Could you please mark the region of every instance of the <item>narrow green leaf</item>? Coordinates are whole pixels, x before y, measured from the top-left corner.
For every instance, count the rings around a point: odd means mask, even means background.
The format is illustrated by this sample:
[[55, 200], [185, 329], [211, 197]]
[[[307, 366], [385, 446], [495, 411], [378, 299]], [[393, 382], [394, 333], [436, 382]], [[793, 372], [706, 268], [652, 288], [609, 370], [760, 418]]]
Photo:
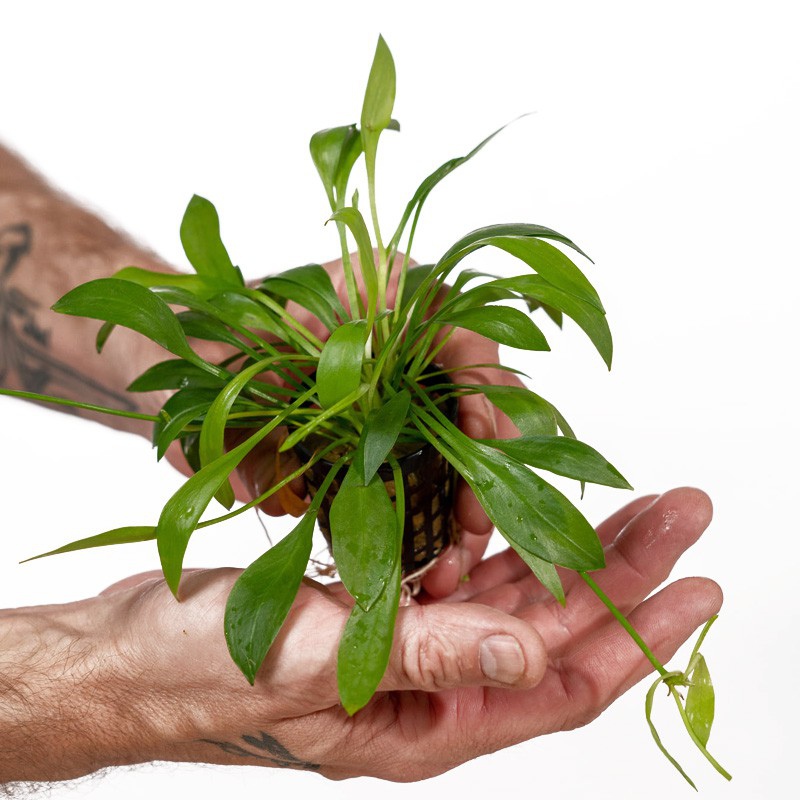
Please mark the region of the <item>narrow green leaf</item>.
[[489, 439], [481, 440], [482, 444], [498, 449], [520, 462], [573, 479], [623, 489], [633, 489], [615, 467], [608, 462], [602, 455], [588, 445], [576, 439], [560, 436], [521, 436], [513, 439]]
[[513, 308], [500, 306], [486, 306], [479, 308], [469, 308], [440, 315], [436, 315], [431, 319], [438, 323], [468, 329], [499, 343], [515, 348], [538, 351], [545, 351], [550, 349], [545, 337], [540, 330], [525, 313]]
[[157, 459], [161, 460], [169, 446], [181, 433], [187, 425], [205, 415], [219, 392], [211, 389], [185, 388], [176, 392], [166, 401], [162, 408], [162, 418], [154, 424], [153, 433], [153, 443], [157, 449]]
[[111, 333], [112, 333], [116, 326], [112, 323], [104, 322], [97, 334], [95, 344], [97, 353], [100, 354], [103, 350]]
[[92, 536], [80, 539], [56, 549], [25, 559], [22, 563], [53, 555], [104, 546], [148, 541], [156, 538], [155, 526], [128, 526], [111, 530]]
[[126, 389], [130, 392], [137, 392], [167, 390], [183, 388], [217, 388], [223, 385], [222, 378], [207, 371], [183, 359], [170, 359], [156, 364], [149, 368], [132, 382]]
[[548, 401], [526, 388], [521, 387], [490, 385], [477, 385], [473, 387], [484, 394], [490, 402], [507, 415], [518, 429], [522, 435], [555, 435], [557, 426], [553, 407]]
[[378, 288], [378, 281], [372, 245], [368, 229], [362, 215], [357, 208], [351, 206], [340, 209], [333, 213], [330, 219], [335, 221], [344, 223], [351, 231], [356, 242], [362, 276], [367, 293], [367, 308], [374, 310], [377, 298]]
[[[268, 369], [272, 362], [272, 357], [261, 360], [241, 371], [220, 391], [207, 413], [201, 429], [199, 447], [200, 462], [203, 467], [212, 463], [224, 455], [224, 437], [230, 410], [241, 392], [254, 377]], [[220, 487], [215, 496], [224, 507], [230, 509], [235, 499], [230, 482], [226, 479]]]
[[518, 546], [545, 561], [579, 571], [601, 569], [604, 565], [603, 548], [593, 528], [580, 512], [565, 496], [521, 463], [506, 455], [470, 439], [440, 414], [435, 421], [427, 417], [432, 428], [440, 434], [443, 441], [436, 441], [436, 445], [467, 482], [490, 519], [504, 537], [514, 546]]
[[329, 275], [320, 265], [311, 264], [284, 271], [277, 275], [266, 278], [259, 287], [260, 290], [294, 302], [308, 310], [316, 317], [332, 332], [338, 326], [341, 320], [347, 320], [348, 316], [334, 288]]
[[333, 554], [342, 582], [359, 606], [368, 611], [380, 596], [391, 577], [395, 566], [395, 548], [397, 524], [395, 512], [384, 483], [377, 475], [365, 486], [356, 466], [351, 466], [344, 478], [331, 506], [329, 515]]
[[195, 195], [191, 199], [184, 214], [180, 229], [181, 242], [188, 259], [198, 274], [231, 285], [244, 285], [240, 271], [234, 266], [220, 237], [220, 224], [217, 212], [213, 204], [205, 198]]
[[325, 344], [320, 356], [317, 371], [317, 389], [320, 405], [324, 408], [329, 408], [357, 389], [361, 381], [361, 374], [367, 334], [367, 326], [363, 320], [356, 320], [344, 324], [337, 328]]
[[497, 236], [488, 238], [485, 243], [503, 250], [523, 261], [552, 285], [594, 306], [600, 311], [604, 311], [601, 301], [595, 289], [582, 272], [562, 251], [547, 242], [535, 237], [525, 236]]
[[566, 602], [564, 588], [555, 566], [551, 563], [540, 558], [527, 551], [523, 548], [510, 541], [511, 546], [519, 556], [528, 566], [536, 577], [549, 592], [553, 595], [560, 605], [565, 606]]
[[363, 428], [356, 458], [361, 460], [361, 470], [364, 483], [370, 483], [381, 465], [386, 459], [394, 446], [406, 420], [411, 397], [407, 390], [403, 390], [378, 409], [373, 409], [368, 415]]
[[[362, 108], [361, 117], [362, 135], [373, 135], [378, 134], [392, 123], [392, 112], [396, 90], [396, 75], [394, 62], [390, 51], [383, 37], [379, 36], [369, 76]], [[368, 149], [365, 143], [364, 150]]]
[[519, 293], [527, 302], [533, 299], [545, 305], [545, 310], [561, 312], [572, 318], [587, 335], [609, 368], [611, 367], [613, 349], [612, 338], [604, 312], [600, 311], [597, 307], [554, 286], [540, 276], [534, 275], [526, 275], [494, 281], [480, 288], [495, 287], [499, 289], [510, 289]]
[[53, 305], [53, 310], [65, 314], [102, 320], [137, 331], [179, 357], [202, 367], [206, 364], [189, 346], [178, 319], [166, 303], [150, 290], [131, 282], [114, 278], [101, 278], [80, 285], [70, 291]]
[[225, 288], [225, 283], [211, 276], [183, 273], [166, 273], [130, 266], [118, 270], [112, 277], [132, 282], [147, 288], [162, 286], [170, 286], [183, 289], [205, 300]]
[[252, 685], [255, 680], [256, 674], [285, 620], [295, 599], [310, 556], [316, 513], [316, 509], [307, 512], [291, 533], [253, 562], [239, 577], [230, 592], [226, 606], [224, 624], [225, 636], [231, 656]]
[[348, 714], [352, 715], [368, 703], [374, 694], [387, 668], [390, 656], [400, 596], [401, 578], [400, 562], [398, 558], [385, 590], [367, 612], [358, 604], [354, 605], [340, 641], [337, 666], [337, 677], [341, 702]]
[[715, 694], [708, 667], [703, 655], [697, 654], [694, 668], [689, 676], [689, 687], [686, 697], [685, 709], [692, 728], [700, 742], [705, 748], [709, 739], [715, 711]]

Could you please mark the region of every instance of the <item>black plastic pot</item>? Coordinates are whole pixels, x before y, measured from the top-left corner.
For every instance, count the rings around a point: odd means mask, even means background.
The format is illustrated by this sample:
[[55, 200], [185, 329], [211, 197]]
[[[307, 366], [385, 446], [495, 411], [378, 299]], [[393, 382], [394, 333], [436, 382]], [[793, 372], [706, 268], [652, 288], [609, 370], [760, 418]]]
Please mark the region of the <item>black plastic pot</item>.
[[[453, 510], [457, 474], [452, 466], [432, 444], [421, 442], [419, 448], [397, 459], [402, 471], [406, 509], [402, 555], [403, 575], [410, 575], [428, 564], [453, 542], [457, 540], [457, 530], [453, 516]], [[331, 484], [321, 505], [317, 518], [321, 530], [330, 548], [332, 542], [329, 521], [330, 506], [346, 473], [346, 468], [338, 474]], [[305, 478], [311, 497], [315, 495], [331, 467], [331, 462], [322, 459], [306, 472]], [[391, 501], [395, 501], [395, 483], [391, 467], [385, 463], [378, 469], [378, 474], [386, 485]], [[311, 452], [304, 442], [294, 447], [302, 461], [310, 458]], [[449, 418], [455, 419], [458, 403], [453, 397], [444, 410]]]

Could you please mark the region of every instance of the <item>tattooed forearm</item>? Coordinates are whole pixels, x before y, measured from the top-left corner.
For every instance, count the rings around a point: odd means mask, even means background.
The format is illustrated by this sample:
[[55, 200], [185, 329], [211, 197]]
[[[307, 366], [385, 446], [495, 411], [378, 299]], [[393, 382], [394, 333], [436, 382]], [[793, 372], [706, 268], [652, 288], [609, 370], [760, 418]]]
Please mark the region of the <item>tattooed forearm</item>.
[[242, 744], [237, 744], [233, 742], [208, 739], [202, 739], [198, 740], [215, 746], [230, 755], [242, 758], [256, 759], [276, 767], [283, 767], [314, 771], [319, 770], [321, 765], [300, 759], [295, 756], [274, 738], [264, 731], [260, 731], [258, 736], [242, 735], [241, 740]]
[[36, 317], [43, 311], [39, 302], [14, 284], [14, 280], [30, 261], [33, 238], [31, 225], [24, 222], [0, 227], [0, 385], [17, 385], [25, 391], [74, 397], [133, 411], [137, 410], [130, 397], [108, 389], [53, 353], [50, 330], [41, 326]]

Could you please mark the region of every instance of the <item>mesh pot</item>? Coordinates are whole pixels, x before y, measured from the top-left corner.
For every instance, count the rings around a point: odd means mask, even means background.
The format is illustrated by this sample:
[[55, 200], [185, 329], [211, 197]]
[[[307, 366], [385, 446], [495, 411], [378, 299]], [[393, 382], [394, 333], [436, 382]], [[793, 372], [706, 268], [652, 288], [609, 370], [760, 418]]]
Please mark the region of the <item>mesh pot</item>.
[[[430, 563], [452, 542], [457, 541], [457, 530], [453, 516], [453, 509], [457, 474], [452, 465], [428, 442], [420, 444], [419, 448], [397, 459], [402, 471], [406, 510], [402, 551], [402, 570], [404, 575], [410, 575]], [[342, 470], [332, 482], [321, 505], [317, 518], [320, 529], [330, 548], [332, 543], [329, 521], [330, 508], [347, 470]], [[331, 467], [331, 462], [322, 459], [306, 472], [305, 478], [311, 497], [315, 495]], [[385, 463], [378, 469], [378, 475], [385, 483], [390, 498], [394, 504], [396, 495], [394, 477], [391, 467]], [[456, 419], [457, 401], [453, 398], [443, 410], [451, 419]], [[302, 442], [294, 448], [302, 460], [307, 460], [312, 453]]]

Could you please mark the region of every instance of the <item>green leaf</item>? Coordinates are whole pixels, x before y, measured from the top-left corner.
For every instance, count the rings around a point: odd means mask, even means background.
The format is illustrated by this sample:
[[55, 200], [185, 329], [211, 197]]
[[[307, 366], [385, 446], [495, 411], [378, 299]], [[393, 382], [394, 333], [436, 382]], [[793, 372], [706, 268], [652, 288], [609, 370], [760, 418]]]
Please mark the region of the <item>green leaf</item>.
[[366, 338], [368, 332], [366, 324], [363, 320], [356, 320], [344, 324], [337, 328], [325, 344], [320, 356], [317, 372], [317, 389], [320, 405], [324, 408], [329, 408], [357, 389], [361, 381], [362, 364], [364, 359]]
[[147, 288], [162, 286], [169, 286], [180, 288], [201, 298], [205, 299], [222, 290], [226, 284], [219, 280], [215, 280], [213, 276], [206, 277], [198, 274], [182, 274], [166, 273], [139, 268], [134, 266], [130, 266], [117, 271], [112, 277], [129, 281]]
[[213, 390], [193, 388], [186, 388], [178, 391], [169, 398], [162, 407], [162, 414], [169, 419], [162, 418], [153, 426], [153, 442], [157, 449], [157, 459], [161, 460], [169, 446], [181, 433], [188, 424], [204, 416], [219, 392]]
[[475, 385], [474, 387], [486, 396], [489, 401], [507, 415], [518, 429], [522, 435], [554, 435], [556, 431], [556, 420], [552, 405], [543, 398], [528, 389], [521, 387], [489, 385]]
[[265, 279], [260, 286], [260, 290], [294, 302], [308, 310], [331, 331], [338, 327], [341, 320], [347, 320], [348, 316], [334, 288], [329, 275], [320, 265], [311, 264], [291, 269]]
[[351, 231], [356, 242], [361, 270], [367, 294], [367, 308], [374, 312], [378, 291], [378, 280], [371, 240], [368, 229], [362, 215], [357, 208], [351, 206], [340, 209], [333, 213], [330, 219], [335, 221], [344, 223]]
[[307, 512], [292, 532], [252, 563], [238, 578], [230, 592], [226, 606], [224, 624], [225, 636], [231, 656], [252, 685], [255, 680], [256, 674], [285, 620], [295, 599], [310, 556], [316, 513], [316, 509]]
[[56, 549], [25, 559], [22, 563], [53, 555], [104, 546], [147, 541], [156, 539], [155, 526], [128, 526], [111, 530], [92, 536], [80, 539]]
[[662, 753], [692, 787], [697, 791], [697, 787], [675, 758], [671, 755], [662, 742], [655, 726], [652, 720], [652, 715], [653, 703], [656, 691], [663, 681], [663, 677], [659, 677], [651, 686], [647, 693], [645, 701], [645, 712], [646, 720], [652, 736], [657, 746]]
[[208, 366], [189, 346], [178, 319], [166, 303], [150, 290], [131, 282], [114, 278], [101, 278], [80, 285], [70, 291], [53, 305], [53, 310], [70, 315], [92, 318], [129, 328], [142, 334], [174, 354], [201, 367]]
[[[247, 385], [249, 381], [265, 371], [271, 364], [273, 359], [269, 357], [261, 360], [241, 371], [220, 391], [207, 413], [201, 429], [199, 447], [200, 462], [203, 467], [221, 458], [224, 453], [224, 436], [230, 411], [239, 394]], [[226, 479], [220, 487], [215, 496], [224, 507], [230, 509], [235, 499], [230, 482]]]
[[371, 411], [366, 419], [359, 443], [356, 459], [361, 461], [361, 471], [364, 483], [371, 482], [381, 464], [385, 461], [394, 446], [406, 420], [411, 397], [407, 390], [403, 390], [380, 407]]
[[[533, 274], [494, 281], [480, 288], [496, 287], [500, 289], [511, 289], [519, 294], [530, 303], [531, 299], [544, 304], [544, 308], [549, 314], [554, 311], [564, 313], [573, 319], [586, 334], [600, 354], [607, 366], [611, 367], [613, 349], [612, 338], [604, 312], [600, 311], [597, 307], [554, 286], [542, 277]], [[555, 320], [558, 324], [561, 320]]]
[[580, 269], [559, 249], [538, 238], [526, 236], [498, 236], [488, 238], [485, 243], [503, 250], [523, 261], [543, 278], [557, 288], [594, 306], [600, 311], [604, 311], [601, 301], [596, 291]]
[[633, 489], [620, 473], [599, 453], [588, 445], [576, 439], [560, 436], [522, 436], [512, 439], [481, 439], [482, 444], [499, 449], [516, 460], [534, 467], [547, 470], [556, 474], [577, 480], [623, 489]]
[[148, 369], [138, 377], [127, 387], [127, 391], [137, 392], [177, 389], [181, 388], [217, 388], [223, 385], [223, 381], [221, 377], [212, 374], [194, 364], [182, 359], [171, 359], [157, 363]]
[[565, 496], [521, 463], [506, 455], [470, 439], [439, 414], [436, 421], [429, 419], [432, 428], [441, 435], [442, 440], [435, 440], [435, 445], [468, 483], [487, 515], [500, 532], [515, 548], [519, 547], [545, 561], [579, 571], [595, 570], [604, 567], [603, 548], [592, 526]]
[[715, 694], [708, 667], [703, 655], [697, 654], [695, 665], [689, 676], [689, 687], [686, 697], [686, 713], [692, 728], [700, 742], [705, 748], [709, 739], [715, 711]]
[[188, 259], [198, 274], [231, 285], [243, 286], [244, 282], [238, 269], [234, 267], [220, 236], [220, 224], [217, 212], [213, 204], [205, 198], [195, 195], [191, 199], [184, 214], [180, 229], [181, 242]]
[[560, 605], [565, 606], [566, 600], [562, 582], [554, 565], [534, 555], [518, 545], [511, 542], [511, 546], [529, 568], [544, 587], [547, 590], [556, 598]]
[[394, 62], [390, 51], [383, 37], [379, 36], [374, 57], [369, 76], [362, 108], [361, 117], [362, 135], [365, 139], [364, 149], [368, 150], [367, 140], [378, 135], [392, 123], [392, 112], [396, 90], [396, 75]]
[[311, 156], [323, 183], [332, 211], [341, 207], [352, 168], [363, 151], [360, 132], [355, 124], [322, 130], [312, 136], [310, 143]]
[[385, 590], [368, 612], [355, 603], [341, 638], [338, 652], [337, 675], [340, 699], [347, 713], [351, 715], [366, 705], [374, 694], [386, 670], [390, 656], [400, 596], [401, 578], [400, 560], [398, 558]]
[[487, 306], [479, 308], [469, 308], [440, 315], [434, 315], [431, 321], [468, 329], [499, 343], [516, 348], [537, 351], [545, 351], [550, 349], [544, 335], [525, 313], [513, 308], [500, 306]]
[[309, 390], [242, 443], [191, 476], [173, 495], [163, 508], [157, 527], [158, 548], [162, 567], [166, 581], [173, 593], [177, 595], [186, 547], [203, 513], [216, 493], [247, 454], [290, 414], [310, 398], [311, 394]]
[[333, 554], [342, 582], [356, 601], [365, 611], [369, 610], [380, 596], [392, 576], [396, 559], [397, 520], [386, 486], [377, 474], [366, 486], [356, 466], [351, 464], [331, 505], [329, 516]]
[[392, 238], [390, 244], [391, 249], [397, 247], [406, 225], [414, 212], [421, 209], [431, 191], [443, 179], [457, 168], [468, 161], [475, 155], [490, 141], [498, 134], [507, 127], [508, 123], [489, 135], [468, 153], [464, 156], [453, 158], [446, 162], [425, 178], [417, 189], [407, 205], [397, 229]]

